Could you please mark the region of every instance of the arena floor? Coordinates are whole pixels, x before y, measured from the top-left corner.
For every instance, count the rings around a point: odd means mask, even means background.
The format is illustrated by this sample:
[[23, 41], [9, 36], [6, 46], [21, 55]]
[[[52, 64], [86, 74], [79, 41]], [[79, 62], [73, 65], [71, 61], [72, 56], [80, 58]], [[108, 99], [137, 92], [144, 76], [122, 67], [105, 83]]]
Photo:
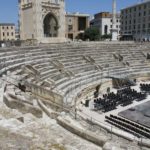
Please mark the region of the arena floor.
[[[150, 95], [148, 95], [146, 99], [142, 101], [133, 101], [133, 103], [124, 107], [119, 105], [117, 108], [117, 109], [104, 113], [103, 113], [100, 111], [95, 111], [91, 110], [88, 108], [81, 106], [80, 109], [82, 111], [77, 112], [84, 116], [86, 116], [90, 118], [91, 117], [96, 120], [100, 122], [102, 122], [106, 124], [108, 124], [105, 121], [105, 116], [109, 116], [111, 114], [115, 115], [119, 115], [124, 112], [127, 112], [123, 114], [128, 114], [126, 115], [130, 117], [129, 118], [139, 117], [139, 118], [141, 117], [141, 120], [145, 120], [142, 118], [146, 112], [147, 116], [149, 114], [150, 117]], [[139, 92], [140, 91], [139, 84], [141, 83], [145, 83], [143, 82], [138, 82], [136, 86], [132, 86], [132, 89], [134, 89]], [[137, 111], [134, 112], [134, 116], [133, 114], [133, 111], [128, 111], [132, 108], [137, 108]], [[111, 89], [111, 92], [116, 92], [116, 89]], [[146, 117], [148, 120], [149, 118], [149, 128], [150, 126], [150, 118]], [[142, 117], [141, 115], [143, 111], [143, 115]], [[149, 83], [149, 81], [145, 82], [148, 83]], [[128, 117], [122, 116], [126, 118]], [[135, 118], [135, 120], [139, 120], [137, 119]], [[144, 112], [145, 110], [145, 113]]]
[[124, 111], [120, 112], [119, 115], [132, 121], [136, 122], [145, 126], [150, 127], [150, 101], [146, 102], [140, 105], [136, 106]]

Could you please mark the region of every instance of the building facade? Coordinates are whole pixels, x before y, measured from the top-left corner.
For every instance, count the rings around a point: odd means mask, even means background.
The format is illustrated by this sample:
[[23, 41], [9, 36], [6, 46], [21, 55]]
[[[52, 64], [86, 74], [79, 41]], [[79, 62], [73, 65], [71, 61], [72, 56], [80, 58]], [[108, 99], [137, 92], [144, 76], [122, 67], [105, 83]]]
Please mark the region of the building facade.
[[[94, 15], [94, 20], [93, 18], [90, 22], [90, 26], [98, 28], [100, 30], [100, 34], [102, 35], [106, 35], [111, 34], [112, 28], [112, 13], [106, 12], [102, 12], [98, 13]], [[116, 17], [116, 29], [118, 33], [119, 36], [120, 30], [120, 14], [117, 14]]]
[[142, 2], [132, 6], [125, 8], [121, 10], [121, 34], [123, 39], [127, 39], [142, 40], [150, 40], [150, 0], [146, 0]]
[[9, 23], [0, 23], [0, 41], [10, 41], [15, 40], [15, 24]]
[[83, 37], [84, 32], [89, 26], [89, 17], [91, 17], [87, 14], [74, 13], [72, 14], [67, 13], [66, 16], [66, 38], [73, 39], [71, 40], [76, 39], [82, 39], [82, 35]]
[[40, 43], [50, 43], [63, 42], [66, 40], [65, 37], [65, 4], [64, 0], [19, 0], [19, 28], [20, 36], [21, 40], [36, 40]]

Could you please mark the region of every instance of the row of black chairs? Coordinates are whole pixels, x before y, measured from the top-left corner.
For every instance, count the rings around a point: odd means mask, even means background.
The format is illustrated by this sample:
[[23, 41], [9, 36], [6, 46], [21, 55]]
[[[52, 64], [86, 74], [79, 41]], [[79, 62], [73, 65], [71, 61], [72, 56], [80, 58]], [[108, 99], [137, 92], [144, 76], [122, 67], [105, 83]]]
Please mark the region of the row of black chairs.
[[140, 87], [141, 91], [150, 92], [150, 84], [140, 84]]
[[98, 98], [94, 100], [94, 103], [95, 109], [101, 109], [105, 112], [116, 109], [117, 106], [119, 105], [126, 106], [130, 104], [135, 100], [140, 101], [145, 99], [146, 98], [146, 94], [144, 93], [138, 92], [133, 89], [132, 89], [129, 87], [122, 89], [117, 91], [117, 94], [113, 93], [113, 92], [106, 94], [103, 95], [103, 98]]
[[117, 91], [117, 93], [124, 95], [129, 95], [127, 96], [131, 97], [132, 100], [135, 100], [140, 101], [146, 98], [146, 94], [143, 92], [137, 92], [136, 90], [132, 89], [130, 88], [132, 87], [128, 87], [124, 89], [122, 89]]
[[107, 120], [105, 121], [112, 125], [122, 130], [130, 133], [138, 137], [140, 137], [142, 136], [137, 133], [131, 130], [130, 129], [123, 126], [119, 124], [114, 122], [115, 121], [110, 121], [112, 120], [107, 118], [109, 117], [106, 117]]
[[110, 117], [117, 119], [132, 125], [140, 129], [150, 133], [150, 129], [148, 129], [148, 128], [136, 123], [121, 117], [117, 116], [111, 114]]
[[143, 137], [150, 138], [150, 131], [149, 129], [145, 127], [132, 122], [120, 117], [112, 115], [108, 116], [105, 116], [106, 120], [106, 121], [115, 126], [120, 128], [121, 129], [122, 129], [133, 134], [138, 137]]

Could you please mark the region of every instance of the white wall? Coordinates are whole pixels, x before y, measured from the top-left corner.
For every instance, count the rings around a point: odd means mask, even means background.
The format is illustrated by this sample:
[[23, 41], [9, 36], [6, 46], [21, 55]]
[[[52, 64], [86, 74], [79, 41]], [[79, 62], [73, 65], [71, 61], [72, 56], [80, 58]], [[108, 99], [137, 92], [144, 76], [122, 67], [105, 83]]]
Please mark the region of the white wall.
[[[102, 18], [102, 28], [101, 26], [102, 35], [104, 35], [105, 33], [105, 25], [109, 26], [108, 27], [108, 33], [107, 34], [110, 34], [111, 32], [112, 27], [111, 29], [112, 24], [111, 19], [112, 18]], [[118, 27], [119, 28], [116, 27], [116, 29], [118, 29], [118, 33], [119, 35], [120, 27], [120, 22], [116, 22], [116, 24]]]
[[102, 23], [101, 32], [103, 36], [105, 33], [105, 25], [109, 26], [108, 27], [108, 33], [106, 34], [110, 34], [110, 30], [111, 28], [110, 27], [112, 24], [110, 20], [112, 19], [109, 18], [102, 18]]
[[[101, 19], [96, 19], [91, 22], [94, 22], [94, 25], [92, 26], [99, 28], [101, 34], [104, 35], [105, 33], [105, 25], [109, 26], [108, 27], [108, 31], [107, 34], [110, 34], [111, 32], [112, 27], [111, 29], [112, 22], [111, 21], [112, 18], [99, 18]], [[117, 30], [118, 28], [118, 33], [119, 35], [120, 27], [120, 21], [115, 23], [117, 24], [116, 25], [118, 26]]]

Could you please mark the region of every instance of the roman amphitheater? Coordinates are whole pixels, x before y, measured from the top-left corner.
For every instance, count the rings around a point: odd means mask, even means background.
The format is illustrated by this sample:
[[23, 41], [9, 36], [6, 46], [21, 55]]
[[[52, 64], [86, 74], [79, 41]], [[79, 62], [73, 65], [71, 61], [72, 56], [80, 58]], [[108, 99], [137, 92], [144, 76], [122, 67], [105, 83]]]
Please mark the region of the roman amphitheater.
[[[150, 97], [149, 93], [150, 89], [150, 66], [149, 53], [150, 43], [118, 42], [74, 42], [70, 43], [51, 44], [28, 47], [24, 47], [0, 48], [1, 71], [0, 86], [1, 95], [0, 108], [0, 149], [7, 150], [43, 150], [99, 150], [101, 149], [108, 150], [112, 149], [117, 150], [148, 150], [150, 147], [150, 120], [149, 101]], [[119, 93], [121, 93], [122, 98], [119, 100]]]

